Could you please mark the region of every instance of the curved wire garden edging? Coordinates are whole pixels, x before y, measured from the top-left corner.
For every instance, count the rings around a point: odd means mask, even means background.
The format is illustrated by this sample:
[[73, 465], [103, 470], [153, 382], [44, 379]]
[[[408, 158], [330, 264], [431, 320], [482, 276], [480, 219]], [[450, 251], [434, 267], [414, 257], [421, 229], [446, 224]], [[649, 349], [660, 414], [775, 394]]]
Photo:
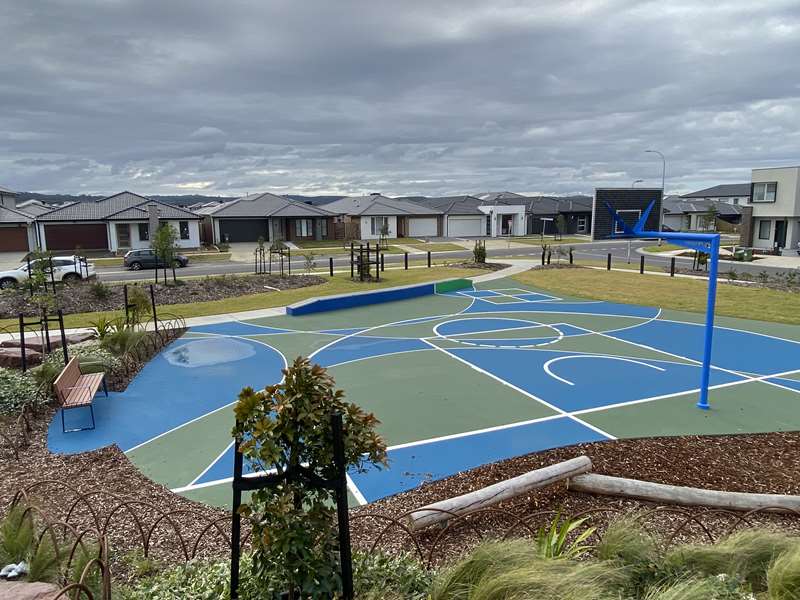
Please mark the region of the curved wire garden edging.
[[[215, 516], [187, 508], [163, 510], [155, 503], [97, 488], [83, 490], [73, 484], [57, 480], [43, 480], [26, 485], [14, 495], [10, 506], [24, 505], [26, 519], [36, 515], [45, 525], [37, 536], [37, 546], [46, 534], [53, 540], [72, 540], [62, 576], [63, 587], [55, 598], [98, 600], [87, 583], [93, 572], [99, 574], [102, 585], [101, 600], [110, 599], [111, 577], [108, 549], [115, 539], [121, 539], [126, 550], [140, 550], [145, 558], [168, 557], [177, 562], [185, 562], [201, 557], [228, 557], [231, 541], [229, 516]], [[520, 514], [519, 508], [486, 508], [463, 516], [443, 509], [424, 509], [449, 515], [444, 525], [412, 531], [407, 519], [416, 509], [395, 516], [362, 510], [351, 516], [351, 528], [359, 541], [356, 545], [366, 551], [412, 552], [427, 569], [438, 567], [484, 541], [517, 538], [535, 538], [540, 528], [548, 526], [555, 518], [574, 519], [587, 518], [586, 525], [599, 528], [593, 535], [598, 537], [604, 525], [623, 514], [629, 514], [647, 530], [655, 531], [665, 550], [679, 540], [712, 543], [744, 526], [752, 526], [765, 517], [780, 516], [800, 528], [800, 511], [776, 512], [777, 507], [767, 507], [747, 512], [674, 506], [654, 506], [638, 511], [623, 506], [603, 505], [568, 514], [549, 509]], [[86, 565], [78, 581], [66, 581], [77, 551], [87, 552], [86, 538], [95, 540], [99, 552]], [[241, 543], [242, 549], [250, 545], [250, 529], [246, 527]], [[457, 551], [448, 553], [447, 548], [454, 545]]]

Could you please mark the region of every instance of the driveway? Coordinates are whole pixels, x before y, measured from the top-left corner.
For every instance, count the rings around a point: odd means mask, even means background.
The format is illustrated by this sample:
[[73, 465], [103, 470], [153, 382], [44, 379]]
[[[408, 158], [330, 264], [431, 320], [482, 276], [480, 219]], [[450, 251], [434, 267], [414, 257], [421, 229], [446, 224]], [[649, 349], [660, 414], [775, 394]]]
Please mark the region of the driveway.
[[21, 266], [23, 257], [28, 253], [26, 252], [16, 251], [18, 252], [0, 252], [0, 270], [10, 270]]

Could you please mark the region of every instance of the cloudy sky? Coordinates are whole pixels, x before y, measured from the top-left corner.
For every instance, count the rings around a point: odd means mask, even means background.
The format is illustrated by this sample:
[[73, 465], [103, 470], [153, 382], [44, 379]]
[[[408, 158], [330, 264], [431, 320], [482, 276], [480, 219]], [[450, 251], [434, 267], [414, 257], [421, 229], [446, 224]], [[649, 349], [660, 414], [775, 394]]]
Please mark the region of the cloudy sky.
[[68, 193], [109, 193], [125, 189], [147, 194], [196, 193], [230, 195], [258, 191], [310, 194], [373, 192], [428, 195], [507, 190], [529, 193], [585, 193], [600, 185], [660, 184], [661, 160], [643, 150], [655, 147], [667, 156], [667, 192], [684, 192], [724, 182], [748, 181], [751, 167], [800, 163], [800, 5], [797, 1], [629, 1], [369, 0], [3, 0], [0, 4], [0, 185], [20, 190]]

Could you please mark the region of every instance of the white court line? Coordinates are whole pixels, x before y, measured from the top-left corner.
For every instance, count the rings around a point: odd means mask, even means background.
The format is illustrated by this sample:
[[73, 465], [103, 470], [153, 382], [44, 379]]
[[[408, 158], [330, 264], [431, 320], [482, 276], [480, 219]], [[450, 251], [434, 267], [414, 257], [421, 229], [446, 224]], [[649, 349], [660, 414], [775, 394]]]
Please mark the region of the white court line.
[[544, 372], [551, 377], [573, 387], [574, 383], [553, 373], [550, 367], [553, 363], [571, 359], [581, 359], [588, 358], [612, 360], [636, 364], [660, 371], [665, 373], [666, 369], [641, 361], [633, 359], [599, 354], [593, 356], [588, 354], [580, 354], [576, 355], [570, 355], [557, 357], [549, 360], [543, 365]]
[[346, 474], [347, 486], [349, 490], [358, 503], [358, 504], [362, 506], [367, 504], [368, 502], [354, 482], [352, 480], [349, 474]]
[[[231, 407], [239, 401], [235, 399], [233, 402], [226, 404], [183, 423], [138, 444], [129, 449], [124, 451], [124, 455], [130, 453], [158, 439], [181, 429], [206, 417]], [[284, 363], [284, 368], [288, 368], [288, 362], [285, 356], [280, 351], [268, 344], [260, 340], [231, 335], [211, 334], [216, 337], [221, 337], [236, 338], [260, 344], [269, 348], [274, 351], [280, 356]]]
[[235, 439], [231, 441], [210, 464], [185, 487], [189, 487], [196, 484], [196, 482], [204, 476], [235, 444]]
[[[432, 348], [419, 348], [417, 349], [400, 351], [383, 354], [372, 355], [340, 362], [326, 366], [325, 368], [329, 369], [353, 363], [390, 356], [393, 356], [418, 352], [429, 352]], [[422, 339], [420, 338], [407, 338], [410, 339]]]
[[495, 375], [447, 351], [446, 349], [438, 347], [427, 340], [423, 340], [434, 348], [456, 360], [466, 365], [470, 368], [485, 375], [518, 392], [561, 414], [598, 433], [609, 439], [614, 440], [618, 438], [592, 425], [581, 420], [560, 408]]

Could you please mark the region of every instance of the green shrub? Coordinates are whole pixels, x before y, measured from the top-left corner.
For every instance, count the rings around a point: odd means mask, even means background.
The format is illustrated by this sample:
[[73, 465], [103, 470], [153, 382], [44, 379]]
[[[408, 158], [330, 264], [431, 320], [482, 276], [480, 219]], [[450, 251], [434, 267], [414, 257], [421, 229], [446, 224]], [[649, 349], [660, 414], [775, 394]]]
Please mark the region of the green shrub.
[[755, 600], [747, 585], [743, 585], [738, 579], [728, 577], [723, 574], [716, 577], [709, 577], [702, 579], [685, 579], [652, 588], [643, 596], [643, 600]]
[[0, 525], [0, 564], [4, 566], [10, 563], [17, 563], [26, 558], [33, 546], [35, 535], [33, 520], [30, 514], [23, 516], [25, 509], [21, 504], [17, 504], [8, 512]]
[[15, 415], [21, 410], [22, 406], [28, 403], [35, 405], [41, 404], [44, 400], [38, 392], [38, 386], [34, 377], [30, 373], [25, 373], [16, 369], [0, 367], [0, 415]]
[[[117, 590], [121, 600], [145, 599], [152, 600], [214, 600], [230, 597], [230, 564], [227, 560], [210, 562], [195, 560], [144, 579], [138, 579], [135, 584]], [[410, 555], [391, 557], [380, 552], [368, 553], [355, 552], [353, 559], [355, 593], [359, 600], [397, 599], [412, 600], [427, 598], [431, 575]], [[241, 556], [239, 593], [241, 600], [272, 600], [287, 589], [287, 582], [275, 579], [260, 582], [253, 574], [253, 557], [251, 553], [246, 553]]]
[[767, 572], [768, 596], [770, 600], [796, 600], [800, 599], [800, 546], [794, 549], [783, 553], [771, 564]]
[[658, 555], [658, 548], [656, 540], [642, 528], [642, 526], [631, 516], [611, 521], [596, 547], [596, 555], [599, 560], [617, 561], [625, 565], [639, 565], [654, 562]]
[[595, 527], [584, 528], [583, 531], [578, 531], [589, 518], [575, 519], [563, 517], [558, 513], [547, 527], [543, 526], [538, 530], [536, 538], [536, 548], [540, 558], [576, 558], [591, 550], [593, 546], [583, 543], [597, 531]]
[[769, 530], [755, 528], [739, 531], [712, 545], [683, 545], [667, 553], [664, 561], [666, 569], [674, 573], [711, 576], [726, 574], [746, 582], [758, 593], [767, 589], [766, 573], [768, 567], [777, 556], [798, 546], [798, 541], [784, 534]]
[[93, 296], [98, 299], [103, 300], [108, 299], [111, 295], [112, 292], [110, 286], [106, 285], [102, 281], [95, 279], [90, 285], [90, 291]]
[[536, 548], [527, 539], [487, 543], [478, 547], [466, 558], [439, 576], [432, 589], [431, 600], [497, 600], [534, 598], [544, 600], [603, 600], [617, 598], [626, 581], [624, 570], [616, 565], [606, 562], [575, 561], [566, 559], [551, 560], [538, 557]]
[[31, 581], [48, 582], [54, 582], [58, 579], [59, 571], [59, 562], [56, 547], [51, 536], [46, 533], [41, 539], [35, 548], [31, 547], [26, 557], [26, 561], [28, 564], [28, 572], [27, 579]]
[[122, 356], [133, 349], [147, 334], [145, 331], [129, 328], [120, 328], [106, 335], [100, 342], [103, 349], [104, 349], [112, 355], [117, 357]]
[[479, 241], [476, 241], [473, 250], [473, 258], [474, 262], [478, 264], [482, 264], [486, 262], [486, 252], [485, 245]]

